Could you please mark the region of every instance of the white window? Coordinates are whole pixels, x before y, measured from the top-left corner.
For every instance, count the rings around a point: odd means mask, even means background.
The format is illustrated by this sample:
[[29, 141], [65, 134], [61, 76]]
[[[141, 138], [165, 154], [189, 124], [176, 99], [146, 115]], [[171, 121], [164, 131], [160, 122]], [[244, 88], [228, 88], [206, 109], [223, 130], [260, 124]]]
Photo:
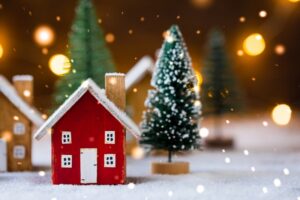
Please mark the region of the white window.
[[104, 154], [104, 167], [111, 168], [115, 168], [116, 166], [116, 155], [114, 154]]
[[15, 124], [14, 122], [14, 129], [13, 127], [14, 133], [14, 134], [18, 135], [22, 135], [25, 134], [25, 125], [24, 124], [20, 122], [16, 122]]
[[105, 131], [105, 144], [115, 144], [115, 131]]
[[71, 132], [69, 131], [63, 131], [62, 134], [62, 144], [71, 144], [72, 141], [71, 138], [72, 140], [71, 136]]
[[64, 168], [72, 168], [72, 155], [62, 155], [61, 158], [61, 167]]
[[24, 159], [25, 157], [25, 147], [22, 145], [16, 145], [15, 147], [14, 145], [13, 152], [13, 157], [16, 159]]

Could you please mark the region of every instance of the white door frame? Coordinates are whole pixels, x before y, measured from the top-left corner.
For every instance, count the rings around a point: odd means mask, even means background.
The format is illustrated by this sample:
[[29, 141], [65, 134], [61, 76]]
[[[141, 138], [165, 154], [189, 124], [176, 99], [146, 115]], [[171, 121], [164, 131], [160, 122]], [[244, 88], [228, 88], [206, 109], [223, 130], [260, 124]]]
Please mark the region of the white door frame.
[[97, 183], [97, 148], [80, 148], [80, 179], [82, 184], [90, 184]]
[[1, 139], [0, 140], [0, 172], [4, 172], [7, 171], [7, 144], [5, 140]]

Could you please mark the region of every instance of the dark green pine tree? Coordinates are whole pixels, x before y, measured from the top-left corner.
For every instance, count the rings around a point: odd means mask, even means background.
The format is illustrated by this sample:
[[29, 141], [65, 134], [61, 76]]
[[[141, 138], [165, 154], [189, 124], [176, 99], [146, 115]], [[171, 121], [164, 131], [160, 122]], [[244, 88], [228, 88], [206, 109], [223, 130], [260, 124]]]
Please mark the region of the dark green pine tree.
[[76, 9], [76, 14], [69, 37], [69, 50], [71, 61], [72, 71], [57, 81], [55, 93], [55, 106], [61, 105], [69, 95], [73, 93], [78, 88], [82, 82], [88, 78], [92, 78], [100, 87], [104, 87], [104, 77], [106, 72], [114, 72], [115, 69], [111, 54], [106, 45], [103, 33], [98, 24], [98, 20], [91, 0], [79, 0], [79, 3]]
[[177, 26], [173, 25], [167, 32], [164, 43], [160, 51], [160, 55], [156, 64], [156, 68], [152, 78], [151, 84], [154, 88], [153, 90], [149, 90], [148, 96], [145, 103], [146, 109], [143, 115], [143, 120], [141, 124], [142, 136], [140, 141], [142, 145], [151, 149], [165, 150], [169, 152], [168, 162], [172, 162], [172, 153], [179, 151], [185, 151], [194, 149], [199, 147], [200, 138], [198, 128], [198, 124], [200, 116], [200, 106], [199, 96], [194, 89], [196, 87], [197, 81], [196, 77], [191, 65], [191, 61], [185, 44], [182, 35]]
[[215, 124], [215, 134], [220, 136], [222, 133], [221, 122], [221, 118], [224, 113], [233, 112], [240, 110], [242, 104], [241, 99], [240, 91], [239, 91], [235, 75], [226, 53], [225, 44], [225, 40], [223, 34], [218, 30], [213, 30], [209, 35], [207, 54], [202, 72], [203, 78], [203, 82], [201, 90], [201, 99], [203, 106], [203, 115], [213, 115]]

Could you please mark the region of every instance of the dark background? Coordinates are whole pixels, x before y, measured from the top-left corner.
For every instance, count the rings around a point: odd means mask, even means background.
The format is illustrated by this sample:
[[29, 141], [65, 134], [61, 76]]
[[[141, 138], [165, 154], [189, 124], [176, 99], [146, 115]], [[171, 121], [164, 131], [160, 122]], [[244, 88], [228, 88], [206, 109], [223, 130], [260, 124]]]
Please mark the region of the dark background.
[[[300, 66], [299, 62], [300, 28], [300, 3], [291, 3], [287, 0], [214, 0], [208, 7], [198, 7], [189, 0], [93, 0], [98, 16], [103, 21], [100, 25], [106, 33], [114, 33], [116, 42], [108, 44], [113, 56], [119, 72], [126, 72], [135, 64], [138, 59], [147, 54], [154, 56], [155, 52], [161, 45], [163, 40], [162, 33], [173, 24], [178, 24], [184, 36], [193, 61], [194, 66], [197, 70], [202, 66], [205, 49], [205, 44], [208, 31], [214, 27], [219, 27], [224, 31], [227, 41], [227, 47], [229, 55], [242, 88], [245, 92], [251, 110], [265, 110], [279, 103], [287, 103], [296, 108], [300, 108]], [[48, 69], [48, 61], [51, 55], [58, 53], [67, 53], [68, 34], [74, 16], [74, 12], [77, 1], [73, 0], [0, 0], [0, 42], [4, 48], [5, 54], [0, 60], [0, 73], [9, 78], [16, 74], [32, 74], [35, 78], [35, 85], [36, 105], [43, 110], [50, 105], [54, 82], [58, 78]], [[243, 40], [249, 33], [259, 32], [264, 36], [267, 44], [266, 49], [262, 55], [255, 57], [246, 56], [238, 57], [235, 52], [242, 47]], [[34, 43], [32, 36], [34, 28], [42, 24], [48, 24], [56, 31], [56, 40], [50, 48], [48, 55], [43, 55], [39, 46]], [[276, 44], [284, 44], [287, 52], [281, 56], [274, 54], [274, 48]], [[267, 18], [260, 18], [257, 13], [261, 10], [266, 10], [268, 14]], [[246, 17], [246, 22], [242, 23], [238, 20], [242, 16]], [[129, 29], [133, 29], [133, 34], [128, 33]], [[139, 21], [141, 17], [145, 18], [144, 22]], [[61, 20], [57, 21], [56, 16], [60, 16]], [[256, 77], [256, 81], [252, 81], [252, 77]], [[202, 32], [196, 35], [197, 30]]]

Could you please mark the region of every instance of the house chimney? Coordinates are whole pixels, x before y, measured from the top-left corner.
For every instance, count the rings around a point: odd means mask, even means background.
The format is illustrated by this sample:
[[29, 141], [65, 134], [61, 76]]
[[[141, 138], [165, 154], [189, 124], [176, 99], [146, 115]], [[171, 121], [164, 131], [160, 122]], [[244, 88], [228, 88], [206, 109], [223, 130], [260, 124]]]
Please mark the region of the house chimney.
[[33, 77], [30, 75], [15, 75], [17, 76], [13, 76], [13, 84], [16, 90], [22, 99], [23, 99], [28, 103], [31, 105], [33, 102]]
[[105, 76], [105, 86], [106, 96], [118, 107], [122, 110], [125, 110], [126, 103], [125, 84], [125, 74], [119, 73], [106, 73]]

